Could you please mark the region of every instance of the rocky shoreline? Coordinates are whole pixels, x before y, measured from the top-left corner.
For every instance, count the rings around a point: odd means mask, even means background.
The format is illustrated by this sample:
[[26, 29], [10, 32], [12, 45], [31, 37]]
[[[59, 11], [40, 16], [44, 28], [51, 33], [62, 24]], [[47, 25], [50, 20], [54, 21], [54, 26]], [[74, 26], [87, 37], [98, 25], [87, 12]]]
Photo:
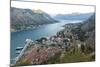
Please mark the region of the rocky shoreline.
[[11, 28], [11, 30], [9, 31], [14, 32], [18, 32], [22, 31], [27, 30], [35, 29], [43, 25], [38, 25], [36, 26], [28, 27], [21, 29], [18, 30]]
[[[30, 30], [38, 28], [44, 25], [50, 24], [52, 23], [45, 23], [47, 24], [35, 25], [34, 25], [22, 28], [23, 29], [16, 29], [12, 28], [9, 30], [13, 33], [14, 32], [18, 32], [26, 30]], [[59, 21], [57, 21], [51, 24], [58, 23], [59, 23]]]

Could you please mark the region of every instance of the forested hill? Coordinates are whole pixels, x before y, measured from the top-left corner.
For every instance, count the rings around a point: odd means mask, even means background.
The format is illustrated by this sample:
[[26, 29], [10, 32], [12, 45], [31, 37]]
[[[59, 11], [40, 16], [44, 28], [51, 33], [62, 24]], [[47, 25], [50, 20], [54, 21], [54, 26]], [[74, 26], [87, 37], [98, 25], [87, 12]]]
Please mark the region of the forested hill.
[[33, 26], [45, 24], [52, 23], [56, 22], [56, 20], [55, 20], [49, 16], [49, 15], [44, 12], [40, 10], [36, 10], [26, 9], [17, 8], [11, 7], [11, 29], [20, 30], [20, 29], [24, 29], [24, 28]]

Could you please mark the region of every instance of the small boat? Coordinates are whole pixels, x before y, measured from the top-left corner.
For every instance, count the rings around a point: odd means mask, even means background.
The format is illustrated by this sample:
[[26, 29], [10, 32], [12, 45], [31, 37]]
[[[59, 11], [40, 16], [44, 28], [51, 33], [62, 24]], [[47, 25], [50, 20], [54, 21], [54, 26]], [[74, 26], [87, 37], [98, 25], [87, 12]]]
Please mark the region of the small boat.
[[22, 50], [24, 48], [22, 47], [17, 47], [16, 50]]
[[20, 54], [21, 51], [16, 51], [16, 54]]

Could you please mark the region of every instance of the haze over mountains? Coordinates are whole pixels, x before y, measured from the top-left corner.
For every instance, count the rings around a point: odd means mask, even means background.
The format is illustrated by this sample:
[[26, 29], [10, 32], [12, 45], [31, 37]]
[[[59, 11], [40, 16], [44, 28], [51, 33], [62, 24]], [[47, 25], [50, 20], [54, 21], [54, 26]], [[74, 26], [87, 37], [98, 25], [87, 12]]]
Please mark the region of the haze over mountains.
[[54, 17], [55, 19], [66, 20], [84, 20], [88, 19], [92, 14], [93, 16], [93, 13], [74, 13], [70, 14], [59, 14]]
[[21, 29], [27, 27], [31, 25], [31, 26], [34, 25], [32, 26], [45, 24], [52, 23], [56, 22], [56, 20], [55, 20], [49, 16], [49, 15], [44, 12], [40, 10], [36, 10], [24, 9], [17, 8], [11, 7], [11, 28], [14, 29]]
[[60, 20], [84, 20], [88, 19], [92, 14], [93, 16], [93, 13], [85, 13], [83, 14], [79, 13], [65, 14], [59, 14], [57, 15], [52, 17], [48, 14], [39, 9], [38, 10], [24, 9], [19, 8], [11, 7], [11, 28], [12, 32], [14, 30], [22, 30], [34, 27], [40, 25], [54, 23]]

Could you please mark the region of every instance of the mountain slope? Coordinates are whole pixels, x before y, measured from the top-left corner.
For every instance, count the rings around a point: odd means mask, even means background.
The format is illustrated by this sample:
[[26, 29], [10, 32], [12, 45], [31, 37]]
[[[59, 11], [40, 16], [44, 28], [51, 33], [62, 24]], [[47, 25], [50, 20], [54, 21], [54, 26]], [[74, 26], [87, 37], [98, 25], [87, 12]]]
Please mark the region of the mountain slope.
[[11, 10], [11, 28], [14, 29], [19, 30], [24, 28], [27, 27], [39, 25], [45, 24], [52, 23], [56, 22], [56, 20], [52, 19], [49, 15], [44, 12], [40, 10], [36, 10], [24, 9], [16, 8], [12, 7]]
[[84, 23], [81, 28], [85, 33], [86, 38], [87, 36], [86, 42], [88, 45], [92, 47], [92, 49], [95, 49], [95, 14], [93, 15], [86, 21], [84, 21]]
[[73, 34], [76, 35], [77, 35], [79, 41], [80, 40], [81, 42], [85, 42], [86, 46], [90, 53], [91, 52], [95, 51], [95, 14], [93, 14], [90, 18], [86, 20], [77, 28], [72, 30]]

